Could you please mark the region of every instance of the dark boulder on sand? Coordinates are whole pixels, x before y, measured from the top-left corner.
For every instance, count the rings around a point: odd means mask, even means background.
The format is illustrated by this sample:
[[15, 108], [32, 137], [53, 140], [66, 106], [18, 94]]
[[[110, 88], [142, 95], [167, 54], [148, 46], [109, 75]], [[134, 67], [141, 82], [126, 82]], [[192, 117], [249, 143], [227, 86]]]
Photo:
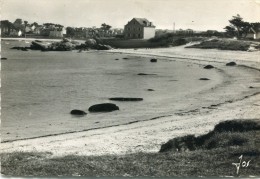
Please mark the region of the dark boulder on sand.
[[7, 60], [7, 58], [5, 57], [1, 57], [1, 60]]
[[207, 65], [203, 68], [206, 69], [211, 69], [215, 67], [211, 65]]
[[157, 59], [151, 59], [150, 62], [157, 62]]
[[153, 89], [147, 89], [147, 91], [156, 91]]
[[109, 100], [120, 101], [141, 101], [144, 99], [142, 98], [130, 98], [120, 97], [116, 97], [114, 98], [109, 98]]
[[201, 78], [198, 80], [209, 80], [211, 79], [205, 78]]
[[119, 110], [119, 107], [112, 103], [100, 103], [102, 104], [98, 104], [91, 106], [88, 110], [91, 112], [111, 112], [117, 110]]
[[70, 114], [75, 115], [84, 115], [88, 114], [84, 111], [75, 109], [71, 111]]
[[157, 75], [155, 74], [151, 74], [141, 73], [136, 74], [141, 76], [148, 75]]
[[235, 66], [237, 64], [234, 62], [230, 62], [225, 65], [227, 66]]

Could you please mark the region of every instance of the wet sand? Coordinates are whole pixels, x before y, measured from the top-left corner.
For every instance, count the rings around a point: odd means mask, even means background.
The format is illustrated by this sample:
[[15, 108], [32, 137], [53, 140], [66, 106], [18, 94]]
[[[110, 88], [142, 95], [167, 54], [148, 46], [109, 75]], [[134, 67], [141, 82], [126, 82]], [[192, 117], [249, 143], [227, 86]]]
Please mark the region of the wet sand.
[[[259, 119], [260, 113], [260, 102], [259, 57], [259, 52], [240, 52], [212, 50], [188, 49], [181, 47], [163, 49], [113, 50], [107, 53], [128, 53], [132, 55], [151, 57], [157, 56], [159, 59], [174, 60], [179, 60], [188, 64], [195, 64], [203, 66], [209, 64], [214, 66], [222, 73], [224, 78], [209, 88], [201, 89], [190, 95], [186, 95], [185, 98], [175, 104], [180, 106], [188, 103], [192, 105], [184, 110], [180, 110], [164, 117], [160, 116], [132, 123], [128, 123], [80, 132], [17, 141], [1, 143], [1, 152], [24, 151], [28, 151], [51, 152], [55, 155], [65, 155], [69, 154], [88, 155], [119, 154], [123, 154], [142, 151], [143, 152], [157, 152], [161, 144], [174, 137], [189, 134], [194, 134], [198, 135], [209, 131], [220, 121], [231, 119]], [[248, 65], [242, 66], [228, 67], [224, 64], [234, 60], [237, 64]]]

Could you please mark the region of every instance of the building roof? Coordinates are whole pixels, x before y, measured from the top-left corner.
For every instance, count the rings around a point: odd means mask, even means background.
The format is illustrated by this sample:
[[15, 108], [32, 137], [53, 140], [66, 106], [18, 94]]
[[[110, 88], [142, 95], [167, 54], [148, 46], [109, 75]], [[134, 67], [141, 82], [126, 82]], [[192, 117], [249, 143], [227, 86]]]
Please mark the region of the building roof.
[[140, 25], [144, 26], [149, 27], [147, 26], [151, 27], [155, 27], [152, 23], [145, 18], [132, 18], [135, 19]]

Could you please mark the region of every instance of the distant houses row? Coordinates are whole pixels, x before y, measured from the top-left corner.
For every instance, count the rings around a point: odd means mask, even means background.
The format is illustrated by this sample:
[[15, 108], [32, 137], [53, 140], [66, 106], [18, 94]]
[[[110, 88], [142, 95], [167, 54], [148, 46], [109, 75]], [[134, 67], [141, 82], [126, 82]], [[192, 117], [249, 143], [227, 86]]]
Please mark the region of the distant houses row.
[[[203, 32], [197, 32], [190, 29], [184, 30], [180, 29], [175, 31], [171, 30], [165, 30], [155, 29], [155, 25], [151, 22], [145, 18], [134, 18], [126, 24], [123, 29], [119, 28], [115, 28], [111, 29], [111, 26], [104, 24], [106, 26], [99, 28], [94, 27], [90, 28], [81, 27], [79, 28], [68, 27], [66, 28], [59, 24], [47, 23], [40, 25], [35, 22], [29, 25], [27, 21], [23, 21], [20, 19], [16, 19], [14, 23], [4, 20], [1, 21], [1, 37], [8, 37], [31, 36], [42, 36], [46, 37], [55, 38], [69, 37], [82, 39], [95, 37], [102, 38], [116, 37], [120, 38], [129, 39], [149, 39], [154, 37], [159, 36], [165, 33], [174, 33], [177, 35], [182, 35], [189, 36], [198, 34], [202, 35], [211, 36], [220, 36], [224, 34], [214, 30], [210, 30]], [[253, 39], [260, 39], [260, 23], [251, 23], [252, 26], [249, 31], [246, 37]], [[105, 27], [109, 26], [109, 28]]]
[[66, 28], [60, 24], [46, 23], [42, 25], [36, 24], [38, 23], [27, 24], [20, 19], [17, 19], [14, 23], [10, 22], [7, 20], [2, 20], [1, 23], [1, 37], [12, 37], [31, 36], [40, 36], [54, 38], [71, 37], [75, 38], [108, 37], [123, 36], [123, 29], [117, 28], [106, 30], [99, 28], [91, 27], [93, 28], [86, 28], [82, 27], [80, 28], [76, 28], [68, 27]]

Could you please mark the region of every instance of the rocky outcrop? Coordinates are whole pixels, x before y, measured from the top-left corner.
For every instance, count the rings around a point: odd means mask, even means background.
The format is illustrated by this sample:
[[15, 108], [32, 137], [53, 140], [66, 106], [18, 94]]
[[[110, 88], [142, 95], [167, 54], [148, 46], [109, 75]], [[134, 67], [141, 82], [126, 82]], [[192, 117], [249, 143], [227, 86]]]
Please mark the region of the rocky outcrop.
[[105, 45], [99, 44], [95, 46], [95, 49], [100, 50], [108, 50], [112, 49], [112, 47], [108, 45]]
[[157, 62], [157, 59], [154, 59], [154, 58], [149, 61], [151, 62]]
[[87, 45], [85, 46], [91, 47], [95, 47], [97, 44], [96, 40], [92, 39], [87, 39], [89, 40], [86, 40], [85, 44]]
[[109, 98], [109, 100], [120, 101], [141, 101], [144, 99], [142, 98], [130, 98], [120, 97], [116, 97], [114, 98]]
[[151, 74], [141, 73], [136, 74], [141, 76], [152, 75], [157, 75], [155, 74]]
[[74, 115], [78, 115], [82, 116], [88, 114], [84, 111], [75, 109], [71, 111], [70, 114]]
[[236, 66], [236, 63], [234, 62], [230, 62], [225, 65], [227, 66]]
[[48, 43], [36, 40], [31, 43], [30, 49], [36, 50], [49, 51], [67, 51], [76, 50], [76, 49], [81, 51], [84, 50], [92, 49], [101, 50], [108, 50], [112, 49], [112, 47], [108, 45], [100, 44], [97, 43], [96, 40], [92, 39], [88, 39], [86, 42], [81, 44], [80, 42], [76, 41], [72, 41], [66, 38], [59, 42], [54, 42], [50, 44]]
[[211, 69], [215, 67], [211, 65], [207, 65], [203, 68], [206, 69]]
[[205, 78], [201, 78], [198, 80], [209, 80], [211, 79]]
[[100, 103], [102, 104], [97, 104], [92, 106], [88, 109], [90, 113], [91, 112], [111, 112], [117, 110], [119, 110], [119, 107], [112, 103]]
[[51, 44], [47, 50], [54, 51], [70, 51], [75, 49], [76, 45], [76, 44], [71, 43], [73, 42], [62, 41], [60, 42], [55, 42]]
[[35, 50], [41, 50], [45, 51], [49, 50], [49, 44], [41, 42], [35, 41], [30, 42], [32, 43], [30, 47], [30, 49]]

